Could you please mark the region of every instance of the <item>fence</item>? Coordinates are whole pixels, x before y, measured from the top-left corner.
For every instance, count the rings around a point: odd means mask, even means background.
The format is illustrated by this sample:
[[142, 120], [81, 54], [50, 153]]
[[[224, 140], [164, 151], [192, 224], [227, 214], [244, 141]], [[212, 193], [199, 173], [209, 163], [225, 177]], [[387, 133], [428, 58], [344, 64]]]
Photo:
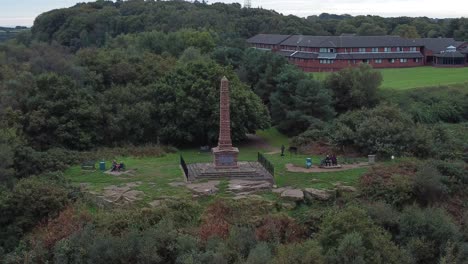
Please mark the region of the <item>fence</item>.
[[272, 163], [267, 159], [266, 159], [264, 155], [260, 153], [258, 153], [258, 161], [273, 177], [274, 175], [274, 167]]
[[188, 180], [189, 177], [187, 165], [185, 161], [182, 156], [181, 154], [180, 156], [180, 164], [184, 172], [186, 179]]

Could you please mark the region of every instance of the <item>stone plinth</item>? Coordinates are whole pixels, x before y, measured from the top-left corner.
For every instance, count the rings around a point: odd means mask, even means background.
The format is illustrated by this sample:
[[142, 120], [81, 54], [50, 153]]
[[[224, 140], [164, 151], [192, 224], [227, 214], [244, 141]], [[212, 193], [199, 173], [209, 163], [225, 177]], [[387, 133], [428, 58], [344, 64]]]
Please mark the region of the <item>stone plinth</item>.
[[237, 168], [219, 168], [212, 163], [196, 163], [187, 165], [188, 169], [188, 182], [195, 182], [199, 180], [210, 180], [227, 179], [250, 180], [262, 180], [267, 181], [273, 183], [274, 181], [273, 176], [269, 172], [264, 169], [260, 163], [256, 162], [237, 162]]
[[227, 169], [238, 168], [237, 162], [238, 160], [238, 154], [239, 152], [237, 148], [232, 148], [234, 147], [223, 149], [217, 147], [212, 149], [214, 158], [214, 163], [216, 168], [219, 169]]

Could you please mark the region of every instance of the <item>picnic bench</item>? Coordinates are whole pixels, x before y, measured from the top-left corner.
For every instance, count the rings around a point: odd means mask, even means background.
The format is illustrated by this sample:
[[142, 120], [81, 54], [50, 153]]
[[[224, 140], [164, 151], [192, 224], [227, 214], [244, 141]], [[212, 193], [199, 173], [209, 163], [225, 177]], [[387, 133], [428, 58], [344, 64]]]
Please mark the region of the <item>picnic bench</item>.
[[91, 161], [86, 161], [81, 164], [81, 168], [84, 170], [95, 170], [95, 167], [96, 161], [90, 160]]

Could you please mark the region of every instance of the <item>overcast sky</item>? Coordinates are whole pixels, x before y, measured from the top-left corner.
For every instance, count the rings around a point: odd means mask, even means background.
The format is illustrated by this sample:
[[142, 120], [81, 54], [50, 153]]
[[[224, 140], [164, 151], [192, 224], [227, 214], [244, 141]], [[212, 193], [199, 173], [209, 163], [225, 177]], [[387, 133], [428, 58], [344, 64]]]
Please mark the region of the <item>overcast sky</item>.
[[[438, 0], [286, 0], [282, 1], [274, 0], [251, 0], [253, 7], [262, 7], [266, 9], [273, 9], [284, 14], [292, 14], [304, 17], [324, 13], [362, 15], [373, 14], [387, 17], [400, 16], [426, 16], [435, 18], [458, 17], [468, 17], [468, 0], [451, 0], [446, 2]], [[36, 16], [43, 12], [53, 9], [73, 6], [76, 3], [84, 1], [70, 0], [0, 0], [0, 25], [7, 26], [13, 26], [18, 25], [31, 26]], [[237, 2], [244, 3], [244, 1], [214, 0], [208, 0], [209, 3], [220, 2], [230, 3]]]

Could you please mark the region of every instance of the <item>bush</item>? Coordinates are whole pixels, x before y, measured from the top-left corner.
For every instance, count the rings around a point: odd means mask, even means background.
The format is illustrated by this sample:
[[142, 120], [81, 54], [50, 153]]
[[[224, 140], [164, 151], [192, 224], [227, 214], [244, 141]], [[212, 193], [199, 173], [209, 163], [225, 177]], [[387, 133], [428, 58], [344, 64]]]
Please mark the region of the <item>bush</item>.
[[[460, 230], [448, 214], [444, 210], [437, 208], [429, 208], [423, 209], [413, 206], [405, 209], [400, 218], [400, 235], [399, 239], [406, 245], [415, 260], [415, 263], [425, 263], [430, 260], [441, 256], [442, 250], [446, 247], [448, 242], [451, 241], [457, 242], [460, 238]], [[433, 257], [429, 254], [426, 253], [429, 251], [434, 253]]]
[[367, 212], [373, 221], [387, 230], [391, 233], [394, 238], [399, 232], [399, 219], [400, 215], [398, 211], [394, 209], [391, 205], [381, 202], [376, 202], [367, 206]]
[[[366, 263], [409, 263], [405, 256], [391, 240], [389, 234], [384, 230], [374, 224], [366, 214], [364, 210], [354, 207], [348, 207], [343, 209], [330, 211], [323, 221], [318, 237], [321, 246], [322, 246], [326, 256], [329, 260], [338, 262], [343, 261], [338, 254], [343, 254], [348, 251], [350, 260], [354, 257], [361, 259]], [[351, 245], [351, 242], [358, 242], [362, 246], [357, 245]], [[357, 256], [356, 250], [360, 251]], [[358, 249], [352, 248], [358, 246]]]
[[15, 247], [24, 234], [30, 230], [41, 221], [55, 217], [70, 201], [69, 197], [71, 190], [67, 187], [63, 185], [63, 183], [52, 178], [43, 176], [44, 177], [33, 177], [20, 180], [11, 191], [0, 189], [0, 210], [2, 213], [0, 216], [0, 226], [3, 226], [0, 230], [0, 247], [2, 247], [8, 252]]
[[418, 171], [415, 176], [414, 181], [414, 193], [419, 202], [423, 205], [431, 204], [440, 200], [447, 194], [448, 190], [446, 186], [442, 182], [442, 176], [437, 169], [427, 163], [419, 167]]
[[412, 162], [402, 162], [395, 165], [380, 165], [372, 167], [369, 172], [365, 173], [360, 179], [361, 191], [365, 198], [370, 201], [381, 201], [401, 209], [404, 205], [411, 204], [415, 199], [413, 191], [414, 189], [414, 176], [417, 171], [417, 165]]
[[280, 245], [277, 250], [277, 254], [273, 261], [274, 264], [287, 264], [291, 263], [302, 264], [321, 264], [325, 263], [324, 258], [321, 253], [321, 248], [317, 242], [312, 240], [308, 240], [302, 243], [295, 243]]
[[257, 239], [261, 241], [266, 241], [272, 243], [285, 243], [298, 242], [304, 238], [305, 232], [302, 227], [297, 224], [293, 219], [285, 216], [268, 216], [262, 221], [255, 231]]
[[269, 248], [268, 244], [263, 242], [264, 243], [258, 243], [256, 247], [251, 250], [247, 259], [246, 264], [267, 264], [271, 263], [272, 255], [270, 248]]
[[394, 106], [381, 105], [371, 110], [361, 110], [345, 113], [335, 120], [327, 130], [330, 136], [329, 140], [337, 147], [343, 150], [347, 147], [353, 147], [365, 154], [379, 154], [385, 157], [389, 157], [393, 155], [414, 154], [421, 156], [425, 154], [430, 153], [431, 149], [423, 149], [431, 145], [426, 137], [415, 138], [415, 130], [421, 131], [421, 127], [416, 127], [410, 117]]

